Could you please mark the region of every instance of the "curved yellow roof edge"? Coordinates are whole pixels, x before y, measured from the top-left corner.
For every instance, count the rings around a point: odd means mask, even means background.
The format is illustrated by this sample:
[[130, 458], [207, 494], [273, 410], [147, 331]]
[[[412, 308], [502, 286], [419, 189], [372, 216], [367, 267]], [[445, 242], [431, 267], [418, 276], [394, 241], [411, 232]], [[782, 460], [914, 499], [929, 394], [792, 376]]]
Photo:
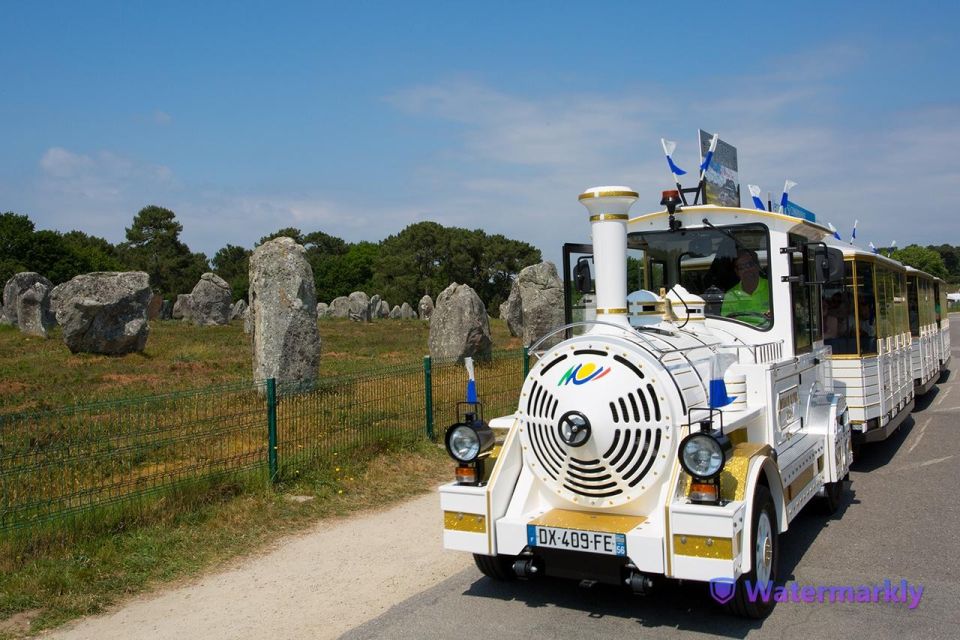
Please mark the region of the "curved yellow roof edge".
[[[769, 211], [739, 207], [724, 207], [713, 205], [696, 205], [683, 207], [676, 215], [692, 212], [734, 213], [744, 215], [752, 215], [772, 218], [783, 221], [807, 224], [825, 232], [832, 234], [829, 228], [819, 223], [796, 217]], [[665, 209], [661, 211], [644, 214], [629, 219], [628, 223], [656, 217], [670, 215]]]

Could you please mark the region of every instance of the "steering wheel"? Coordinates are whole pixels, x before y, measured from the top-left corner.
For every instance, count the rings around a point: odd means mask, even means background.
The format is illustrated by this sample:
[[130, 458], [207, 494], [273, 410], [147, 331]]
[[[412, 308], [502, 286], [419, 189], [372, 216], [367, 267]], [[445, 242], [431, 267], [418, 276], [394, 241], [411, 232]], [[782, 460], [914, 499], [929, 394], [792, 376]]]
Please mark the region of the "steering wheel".
[[732, 318], [750, 317], [760, 318], [764, 321], [757, 326], [767, 326], [770, 324], [771, 320], [770, 312], [746, 311], [741, 311], [725, 314], [725, 317]]

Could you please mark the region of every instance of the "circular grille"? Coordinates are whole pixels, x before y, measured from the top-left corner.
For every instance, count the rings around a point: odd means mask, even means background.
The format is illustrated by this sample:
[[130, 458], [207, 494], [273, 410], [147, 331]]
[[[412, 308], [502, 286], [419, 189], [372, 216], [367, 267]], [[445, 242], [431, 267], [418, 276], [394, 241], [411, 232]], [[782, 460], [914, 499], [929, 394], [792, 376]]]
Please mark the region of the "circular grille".
[[[611, 345], [600, 344], [596, 339], [586, 344], [558, 348], [546, 355], [526, 379], [520, 403], [521, 436], [527, 462], [537, 477], [559, 495], [574, 502], [599, 506], [616, 506], [634, 499], [658, 482], [674, 453], [669, 403], [665, 401], [667, 390], [677, 393], [667, 371], [624, 349], [619, 352]], [[569, 443], [569, 417], [579, 415], [589, 427], [589, 436], [583, 441]]]

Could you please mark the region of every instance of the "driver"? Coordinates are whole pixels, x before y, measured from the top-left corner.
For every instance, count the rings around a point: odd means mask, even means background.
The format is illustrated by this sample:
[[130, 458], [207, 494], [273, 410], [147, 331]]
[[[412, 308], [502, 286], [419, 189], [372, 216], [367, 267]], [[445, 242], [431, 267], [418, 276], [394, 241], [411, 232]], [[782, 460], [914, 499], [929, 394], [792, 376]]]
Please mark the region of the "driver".
[[739, 248], [734, 265], [734, 270], [740, 281], [725, 293], [721, 310], [721, 316], [735, 318], [749, 324], [761, 326], [768, 325], [771, 319], [769, 282], [766, 278], [761, 277], [759, 260], [756, 251], [744, 248]]

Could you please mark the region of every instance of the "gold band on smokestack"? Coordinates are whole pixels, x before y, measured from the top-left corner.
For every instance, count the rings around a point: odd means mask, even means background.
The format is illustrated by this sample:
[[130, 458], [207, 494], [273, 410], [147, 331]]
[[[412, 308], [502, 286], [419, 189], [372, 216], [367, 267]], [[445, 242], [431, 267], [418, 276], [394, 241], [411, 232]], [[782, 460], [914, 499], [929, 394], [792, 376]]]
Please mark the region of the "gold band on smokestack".
[[625, 186], [602, 186], [588, 189], [579, 196], [579, 201], [588, 209], [592, 233], [595, 271], [597, 320], [630, 326], [627, 316], [627, 301], [626, 258], [627, 240], [626, 225], [629, 218], [629, 209], [638, 198], [638, 193]]

